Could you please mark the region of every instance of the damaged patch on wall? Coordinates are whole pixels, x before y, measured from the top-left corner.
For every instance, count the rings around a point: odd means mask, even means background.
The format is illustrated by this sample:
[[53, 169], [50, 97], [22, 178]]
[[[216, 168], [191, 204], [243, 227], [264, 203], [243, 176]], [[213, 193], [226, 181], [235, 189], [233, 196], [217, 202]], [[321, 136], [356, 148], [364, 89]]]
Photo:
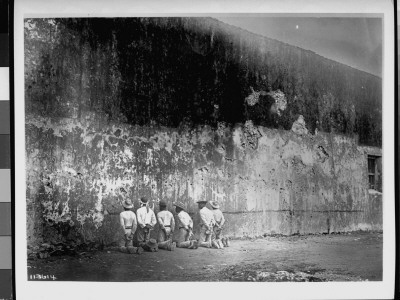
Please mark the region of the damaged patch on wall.
[[241, 137], [241, 144], [243, 148], [247, 148], [256, 149], [258, 148], [258, 140], [262, 135], [257, 126], [254, 126], [252, 121], [250, 119], [248, 122], [247, 120], [243, 128], [243, 133]]
[[318, 159], [321, 163], [323, 163], [329, 158], [329, 154], [328, 154], [323, 146], [319, 145], [317, 148], [317, 151], [316, 151]]
[[254, 87], [250, 87], [250, 88], [252, 92], [250, 95], [245, 98], [245, 102], [246, 101], [248, 105], [253, 106], [259, 102], [259, 98], [261, 94], [262, 95], [264, 96], [268, 94], [264, 91], [256, 91], [252, 88]]
[[280, 116], [285, 109], [286, 111], [287, 105], [287, 100], [284, 93], [280, 90], [278, 88], [278, 90], [267, 93], [267, 95], [271, 96], [273, 98], [275, 102], [274, 106], [274, 110], [276, 110], [277, 115]]
[[300, 114], [298, 118], [293, 124], [291, 130], [296, 133], [300, 135], [304, 135], [308, 134], [308, 129], [306, 128], [306, 124], [303, 116], [301, 115]]

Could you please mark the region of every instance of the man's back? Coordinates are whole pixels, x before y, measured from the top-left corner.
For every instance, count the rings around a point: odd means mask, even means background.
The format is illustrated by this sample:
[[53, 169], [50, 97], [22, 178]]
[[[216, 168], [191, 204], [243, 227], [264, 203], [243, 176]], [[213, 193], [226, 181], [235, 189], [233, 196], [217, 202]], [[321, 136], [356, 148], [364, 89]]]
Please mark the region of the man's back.
[[132, 226], [135, 222], [136, 224], [136, 217], [135, 213], [129, 210], [128, 210], [120, 213], [120, 215], [121, 225], [127, 227]]
[[156, 219], [153, 210], [145, 206], [143, 206], [137, 210], [137, 219], [139, 224], [143, 227], [147, 224], [149, 224], [153, 227], [156, 223]]
[[193, 222], [191, 218], [188, 213], [182, 210], [178, 214], [178, 225], [179, 227], [183, 227], [187, 226], [192, 228], [193, 226]]
[[205, 225], [210, 226], [214, 225], [215, 222], [213, 213], [207, 207], [203, 207], [200, 211], [200, 215], [201, 223], [200, 225]]
[[221, 224], [225, 220], [222, 212], [220, 209], [213, 209], [212, 212], [215, 220], [217, 224]]
[[163, 210], [163, 211], [158, 212], [157, 217], [159, 220], [161, 219], [163, 225], [171, 225], [173, 218], [174, 218], [172, 213], [171, 212], [167, 210]]

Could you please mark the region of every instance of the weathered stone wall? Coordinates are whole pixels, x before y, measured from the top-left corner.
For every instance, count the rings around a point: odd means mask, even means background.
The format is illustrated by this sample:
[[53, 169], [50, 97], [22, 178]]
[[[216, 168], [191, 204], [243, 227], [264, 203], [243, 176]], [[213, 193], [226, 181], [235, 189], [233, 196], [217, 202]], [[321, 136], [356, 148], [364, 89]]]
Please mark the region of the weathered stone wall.
[[253, 124], [270, 128], [289, 130], [299, 115], [303, 115], [308, 131], [339, 132], [350, 136], [357, 134], [362, 145], [381, 146], [382, 118], [382, 79], [372, 75], [322, 57], [312, 52], [242, 30], [214, 19], [213, 18], [151, 18], [25, 19], [25, 107], [27, 113], [53, 118], [84, 117], [87, 111], [105, 115], [115, 122], [142, 126], [154, 124], [169, 127], [179, 127], [181, 123], [216, 126], [220, 121], [233, 125], [251, 120]]
[[197, 210], [196, 200], [218, 200], [227, 219], [226, 234], [232, 236], [256, 236], [264, 234], [286, 234], [323, 233], [356, 230], [382, 230], [382, 198], [380, 193], [370, 193], [368, 189], [367, 155], [370, 151], [381, 152], [376, 148], [357, 146], [357, 141], [349, 137], [323, 133], [313, 135], [306, 133], [273, 129], [253, 125], [251, 121], [231, 127], [220, 122], [217, 130], [207, 126], [173, 128], [110, 123], [96, 115], [88, 115], [85, 119], [69, 118], [54, 120], [31, 115], [26, 116], [26, 150], [27, 216], [28, 244], [35, 244], [43, 241], [76, 238], [113, 243], [119, 236], [118, 214], [121, 210], [121, 187], [128, 191], [137, 209], [139, 196], [147, 196], [154, 200], [166, 200], [171, 210], [173, 201], [183, 201], [194, 217]]

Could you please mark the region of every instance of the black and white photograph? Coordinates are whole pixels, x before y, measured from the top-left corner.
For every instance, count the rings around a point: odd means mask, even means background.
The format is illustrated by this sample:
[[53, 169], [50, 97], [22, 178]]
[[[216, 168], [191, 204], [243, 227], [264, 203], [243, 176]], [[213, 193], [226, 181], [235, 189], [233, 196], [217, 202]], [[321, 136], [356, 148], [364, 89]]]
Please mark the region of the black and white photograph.
[[384, 275], [384, 229], [386, 200], [385, 180], [392, 180], [385, 169], [384, 80], [384, 14], [356, 14], [288, 13], [274, 14], [264, 13], [220, 13], [175, 15], [97, 16], [25, 15], [23, 19], [23, 150], [24, 175], [25, 213], [25, 258], [27, 282], [128, 282], [230, 282], [262, 285], [268, 283], [382, 283]]

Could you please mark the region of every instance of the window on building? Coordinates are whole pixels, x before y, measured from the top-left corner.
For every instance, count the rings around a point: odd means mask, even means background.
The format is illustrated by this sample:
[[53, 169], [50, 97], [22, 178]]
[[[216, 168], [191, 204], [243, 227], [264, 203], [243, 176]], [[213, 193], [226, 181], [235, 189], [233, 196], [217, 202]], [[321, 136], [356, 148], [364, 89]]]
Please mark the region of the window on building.
[[381, 166], [381, 157], [369, 155], [368, 158], [368, 171], [369, 185], [369, 189], [371, 189], [376, 190], [381, 192], [382, 190]]

